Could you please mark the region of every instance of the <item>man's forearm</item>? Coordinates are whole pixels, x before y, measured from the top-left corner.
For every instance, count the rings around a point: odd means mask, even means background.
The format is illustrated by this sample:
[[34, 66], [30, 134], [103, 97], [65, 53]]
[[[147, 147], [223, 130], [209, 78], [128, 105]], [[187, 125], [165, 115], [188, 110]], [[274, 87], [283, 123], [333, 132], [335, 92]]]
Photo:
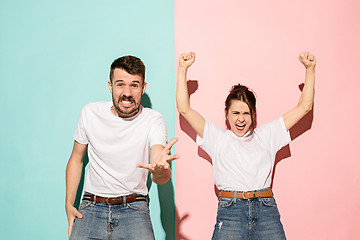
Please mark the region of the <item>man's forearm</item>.
[[66, 173], [66, 200], [65, 204], [68, 205], [74, 206], [74, 204], [79, 183], [81, 178], [83, 163], [82, 161], [72, 161], [72, 159], [70, 159], [67, 166]]

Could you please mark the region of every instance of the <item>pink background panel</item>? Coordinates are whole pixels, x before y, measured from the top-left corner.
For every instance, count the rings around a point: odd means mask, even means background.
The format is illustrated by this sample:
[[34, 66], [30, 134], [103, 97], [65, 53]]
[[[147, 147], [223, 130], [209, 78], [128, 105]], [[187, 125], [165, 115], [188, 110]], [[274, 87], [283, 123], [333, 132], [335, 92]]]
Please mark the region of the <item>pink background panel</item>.
[[[252, 88], [257, 94], [258, 123], [262, 124], [280, 117], [287, 111], [296, 106], [300, 96], [299, 85], [304, 81], [304, 68], [297, 59], [299, 52], [309, 50], [317, 56], [315, 105], [313, 111], [290, 132], [295, 140], [278, 154], [279, 163], [276, 167], [273, 187], [288, 239], [351, 239], [360, 234], [360, 196], [359, 189], [360, 181], [359, 140], [360, 76], [359, 72], [360, 40], [360, 4], [356, 1], [244, 1], [234, 0], [230, 1], [178, 0], [175, 4], [175, 65], [181, 52], [196, 51], [196, 61], [189, 71], [192, 107], [202, 114], [204, 118], [224, 128], [224, 101], [231, 86], [240, 82]], [[176, 135], [179, 139], [176, 149], [181, 156], [176, 165], [176, 175], [177, 239], [210, 239], [215, 221], [217, 205], [217, 200], [212, 177], [212, 168], [208, 158], [196, 145], [193, 140], [195, 135], [192, 129], [177, 114]]]

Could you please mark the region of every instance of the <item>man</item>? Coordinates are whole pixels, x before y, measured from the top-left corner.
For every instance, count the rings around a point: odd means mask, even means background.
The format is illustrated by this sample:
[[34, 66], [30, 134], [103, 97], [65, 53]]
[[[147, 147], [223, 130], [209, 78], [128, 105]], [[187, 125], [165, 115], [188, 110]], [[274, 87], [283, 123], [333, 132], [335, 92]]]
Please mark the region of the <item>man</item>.
[[[139, 58], [132, 56], [124, 56], [114, 61], [111, 66], [108, 86], [112, 96], [112, 102], [103, 102], [89, 103], [82, 109], [74, 136], [74, 145], [66, 170], [66, 211], [69, 224], [68, 233], [70, 239], [154, 239], [146, 198], [148, 191], [146, 186], [148, 170], [150, 171], [152, 180], [158, 184], [165, 184], [171, 177], [171, 170], [168, 162], [178, 158], [178, 155], [168, 155], [171, 148], [178, 139], [174, 138], [166, 144], [167, 135], [165, 122], [161, 114], [148, 108], [143, 108], [140, 104], [147, 85], [145, 81], [145, 66]], [[82, 202], [77, 210], [74, 206], [76, 195], [82, 172], [83, 160], [86, 151], [88, 152], [89, 166], [84, 188], [85, 194]]]

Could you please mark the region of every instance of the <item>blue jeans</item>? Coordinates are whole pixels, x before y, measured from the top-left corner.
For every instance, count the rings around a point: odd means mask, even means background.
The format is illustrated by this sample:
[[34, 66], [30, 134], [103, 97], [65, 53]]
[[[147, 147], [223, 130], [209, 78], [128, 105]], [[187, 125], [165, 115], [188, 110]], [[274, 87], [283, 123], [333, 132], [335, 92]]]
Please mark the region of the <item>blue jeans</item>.
[[114, 240], [122, 239], [143, 240], [153, 240], [154, 236], [149, 211], [148, 206], [146, 201], [138, 201], [116, 205], [111, 205], [104, 203], [97, 203], [87, 200], [83, 200], [80, 205], [78, 210], [83, 215], [83, 219], [76, 218], [74, 224], [71, 235], [70, 240], [96, 239], [101, 240], [109, 239]]
[[231, 240], [245, 239], [258, 240], [278, 240], [286, 239], [283, 227], [280, 221], [280, 215], [274, 197], [262, 198], [258, 198], [250, 199], [222, 198], [219, 199], [216, 225], [214, 230], [212, 239]]

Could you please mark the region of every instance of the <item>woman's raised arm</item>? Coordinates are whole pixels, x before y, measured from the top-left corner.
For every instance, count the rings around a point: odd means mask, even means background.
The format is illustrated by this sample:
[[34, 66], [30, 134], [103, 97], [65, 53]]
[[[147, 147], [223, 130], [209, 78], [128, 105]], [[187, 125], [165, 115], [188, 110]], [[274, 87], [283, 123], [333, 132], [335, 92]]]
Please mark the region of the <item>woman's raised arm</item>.
[[300, 62], [304, 65], [306, 70], [305, 77], [305, 82], [299, 102], [297, 106], [293, 109], [286, 113], [283, 117], [285, 124], [287, 130], [291, 129], [294, 125], [310, 111], [312, 110], [313, 105], [314, 101], [315, 83], [315, 71], [316, 61], [315, 56], [308, 53], [300, 53], [299, 58]]
[[205, 124], [205, 119], [197, 112], [190, 107], [189, 97], [187, 85], [187, 69], [194, 63], [195, 59], [195, 53], [192, 52], [184, 54], [181, 54], [179, 61], [178, 71], [178, 75], [176, 91], [176, 100], [177, 108], [179, 112], [188, 122], [201, 138], [203, 135]]

